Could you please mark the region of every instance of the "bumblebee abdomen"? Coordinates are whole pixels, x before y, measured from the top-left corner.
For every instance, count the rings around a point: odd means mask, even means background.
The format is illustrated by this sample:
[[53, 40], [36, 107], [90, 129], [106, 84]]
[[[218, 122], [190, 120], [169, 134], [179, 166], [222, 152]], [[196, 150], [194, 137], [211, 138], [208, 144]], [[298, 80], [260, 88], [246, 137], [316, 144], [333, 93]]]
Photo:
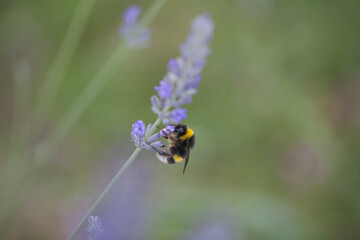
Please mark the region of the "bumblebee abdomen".
[[169, 157], [167, 158], [166, 159], [166, 163], [171, 164], [172, 164], [176, 163], [173, 157]]
[[179, 155], [174, 155], [170, 157], [159, 154], [157, 154], [158, 159], [163, 162], [168, 164], [172, 164], [180, 162], [184, 160], [184, 157], [183, 157]]
[[171, 147], [170, 150], [171, 154], [174, 156], [178, 156], [184, 158], [185, 158], [187, 153], [186, 151], [186, 147], [185, 143], [180, 143], [176, 145]]

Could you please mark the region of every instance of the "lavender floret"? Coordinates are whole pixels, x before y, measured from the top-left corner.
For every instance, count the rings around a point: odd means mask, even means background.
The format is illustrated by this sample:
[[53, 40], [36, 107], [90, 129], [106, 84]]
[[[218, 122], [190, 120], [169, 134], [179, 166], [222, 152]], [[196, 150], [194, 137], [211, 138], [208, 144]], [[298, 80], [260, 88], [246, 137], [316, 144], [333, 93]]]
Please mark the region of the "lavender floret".
[[142, 143], [144, 138], [145, 132], [145, 123], [143, 121], [139, 120], [132, 125], [132, 130], [131, 134], [132, 140], [133, 140], [135, 145], [138, 146]]
[[163, 117], [163, 123], [165, 124], [178, 123], [182, 121], [182, 120], [187, 118], [187, 109], [181, 108], [179, 108], [172, 111], [166, 113]]
[[161, 130], [157, 133], [150, 136], [146, 142], [144, 138], [147, 133], [151, 130], [152, 124], [147, 125], [146, 130], [145, 129], [145, 124], [143, 121], [139, 120], [132, 125], [132, 129], [131, 136], [134, 143], [137, 147], [151, 150], [155, 150], [151, 147], [157, 148], [165, 146], [163, 142], [157, 140], [166, 135], [168, 135], [175, 130], [175, 126], [171, 125], [167, 126], [163, 129]]
[[157, 92], [160, 98], [171, 98], [172, 94], [172, 87], [170, 83], [166, 81], [160, 81], [160, 86], [158, 87], [154, 87], [154, 88]]
[[[187, 114], [186, 109], [180, 108], [183, 105], [191, 103], [193, 95], [197, 93], [198, 85], [201, 79], [201, 72], [206, 63], [206, 58], [210, 53], [210, 49], [208, 45], [212, 38], [214, 27], [213, 21], [209, 15], [205, 14], [199, 16], [193, 21], [189, 31], [188, 38], [180, 47], [181, 56], [175, 59], [170, 59], [167, 66], [168, 72], [160, 82], [160, 86], [155, 87], [158, 96], [153, 95], [151, 99], [153, 112], [157, 114], [164, 124], [168, 124], [172, 123], [176, 124], [187, 118]], [[176, 109], [171, 111], [174, 107]]]
[[[132, 129], [131, 136], [134, 143], [137, 147], [141, 148], [152, 149], [149, 145], [150, 144], [156, 148], [165, 146], [163, 145], [165, 144], [161, 141], [157, 141], [159, 138], [164, 136], [162, 132], [161, 131], [157, 134], [155, 134], [148, 139], [147, 144], [144, 140], [145, 135], [148, 134], [153, 124], [149, 124], [145, 130], [145, 124], [143, 121], [139, 120], [132, 125]], [[166, 128], [167, 133], [169, 133], [169, 132]]]
[[141, 7], [139, 6], [131, 6], [124, 12], [122, 25], [119, 30], [119, 36], [126, 41], [127, 44], [132, 47], [139, 48], [145, 47], [149, 46], [149, 41], [151, 37], [151, 30], [143, 27], [138, 24], [138, 18], [141, 12]]
[[88, 240], [98, 240], [100, 235], [104, 232], [104, 231], [101, 219], [97, 216], [92, 216], [88, 217], [88, 227], [86, 232], [88, 237]]

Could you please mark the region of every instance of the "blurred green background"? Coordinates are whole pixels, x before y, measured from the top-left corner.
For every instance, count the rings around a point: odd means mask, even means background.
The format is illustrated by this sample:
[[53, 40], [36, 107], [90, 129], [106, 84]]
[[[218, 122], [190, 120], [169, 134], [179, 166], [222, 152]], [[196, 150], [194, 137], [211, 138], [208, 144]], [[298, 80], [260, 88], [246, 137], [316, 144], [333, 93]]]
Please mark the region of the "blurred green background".
[[[29, 154], [41, 139], [45, 138], [121, 41], [117, 35], [122, 13], [129, 5], [138, 4], [146, 11], [153, 1], [120, 1], [108, 0], [96, 1], [79, 44], [59, 88], [59, 93], [45, 123], [37, 127], [37, 132], [30, 131], [30, 141], [18, 147], [15, 140], [21, 139], [39, 89], [43, 83], [79, 1], [17, 0], [0, 2], [0, 133], [1, 213], [6, 222], [1, 232], [3, 239], [65, 239], [83, 215], [135, 148], [130, 140], [131, 124], [140, 119], [149, 124], [157, 118], [151, 111], [150, 97], [155, 93], [154, 88], [165, 74], [167, 61], [179, 55], [178, 45], [185, 40], [191, 20], [199, 14], [210, 13], [215, 23], [215, 34], [211, 45], [212, 51], [204, 70], [199, 92], [188, 107], [188, 118], [185, 122], [196, 132], [196, 142], [186, 174], [182, 175], [183, 165], [168, 165], [160, 163], [152, 152], [144, 150], [94, 213], [102, 218], [105, 230], [104, 239], [360, 239], [360, 147], [360, 30], [360, 2], [356, 0], [337, 1], [333, 0], [252, 0], [230, 1], [200, 0], [168, 1], [150, 25], [153, 31], [151, 48], [132, 51], [106, 86], [41, 172], [31, 170], [35, 163]], [[9, 161], [9, 153], [14, 144], [20, 156], [12, 172], [4, 172]], [[23, 190], [23, 185], [36, 174], [40, 176], [31, 190]], [[20, 98], [18, 119], [13, 118], [16, 102]], [[7, 215], [3, 212], [15, 201], [17, 207]], [[86, 239], [85, 226], [77, 239]], [[18, 96], [14, 93], [16, 84], [20, 90]]]

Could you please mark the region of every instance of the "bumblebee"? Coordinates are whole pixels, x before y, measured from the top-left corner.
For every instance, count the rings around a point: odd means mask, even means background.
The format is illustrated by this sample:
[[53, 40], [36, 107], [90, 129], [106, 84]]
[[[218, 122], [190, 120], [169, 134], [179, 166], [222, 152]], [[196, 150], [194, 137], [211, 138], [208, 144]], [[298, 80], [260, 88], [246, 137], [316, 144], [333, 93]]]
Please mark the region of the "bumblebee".
[[174, 126], [174, 131], [168, 132], [161, 130], [161, 131], [164, 136], [168, 140], [170, 144], [168, 146], [157, 148], [154, 147], [149, 144], [157, 153], [157, 158], [161, 161], [165, 163], [172, 164], [181, 162], [185, 160], [183, 171], [184, 175], [189, 159], [190, 155], [190, 151], [194, 146], [195, 142], [195, 138], [194, 131], [185, 125], [179, 124]]

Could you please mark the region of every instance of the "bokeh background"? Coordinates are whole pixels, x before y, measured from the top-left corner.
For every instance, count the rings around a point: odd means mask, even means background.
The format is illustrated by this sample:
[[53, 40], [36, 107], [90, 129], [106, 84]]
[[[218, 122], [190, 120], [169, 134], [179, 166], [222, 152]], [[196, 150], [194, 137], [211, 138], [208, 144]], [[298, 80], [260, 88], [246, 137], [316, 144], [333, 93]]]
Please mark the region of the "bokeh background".
[[[0, 155], [2, 239], [65, 239], [135, 148], [130, 140], [131, 124], [140, 119], [148, 123], [157, 119], [151, 110], [150, 96], [155, 93], [154, 88], [165, 74], [167, 61], [179, 55], [178, 45], [185, 40], [191, 20], [199, 14], [208, 13], [213, 17], [216, 26], [210, 55], [198, 93], [188, 107], [188, 119], [184, 122], [195, 130], [197, 140], [186, 174], [182, 175], [183, 165], [166, 165], [158, 161], [151, 151], [143, 151], [93, 214], [101, 217], [105, 231], [101, 239], [328, 239], [360, 239], [360, 203], [360, 69], [360, 2], [356, 0], [238, 0], [217, 1], [201, 0], [168, 1], [150, 25], [153, 30], [151, 48], [132, 51], [112, 78], [45, 166], [39, 172], [32, 157], [33, 149], [40, 140], [45, 138], [121, 41], [117, 34], [121, 20], [120, 15], [129, 5], [138, 4], [146, 10], [153, 1], [123, 1], [107, 0], [97, 1], [90, 15], [74, 56], [58, 89], [59, 93], [45, 123], [26, 135], [26, 121], [33, 114], [32, 107], [60, 45], [79, 1], [20, 0], [16, 1], [2, 0], [0, 4]], [[10, 172], [6, 172], [12, 148], [20, 156]], [[30, 189], [23, 186], [37, 175], [36, 184]], [[76, 239], [86, 239], [85, 226]], [[9, 205], [16, 206], [9, 213]]]

